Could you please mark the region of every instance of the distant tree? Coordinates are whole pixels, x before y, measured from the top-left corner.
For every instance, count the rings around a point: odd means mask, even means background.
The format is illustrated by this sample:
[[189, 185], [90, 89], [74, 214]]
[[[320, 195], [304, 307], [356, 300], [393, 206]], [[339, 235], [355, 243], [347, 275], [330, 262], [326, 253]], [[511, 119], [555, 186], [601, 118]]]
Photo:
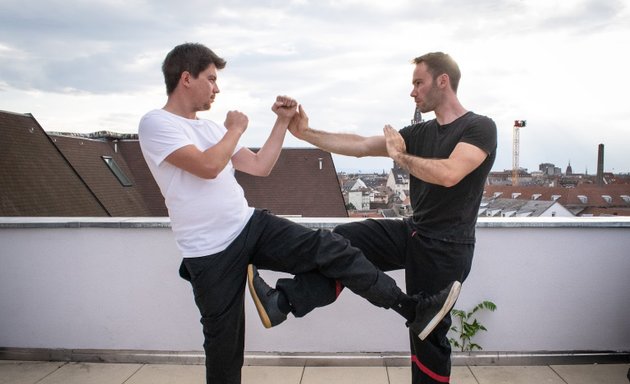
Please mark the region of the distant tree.
[[351, 203], [347, 203], [345, 206], [346, 210], [357, 210], [355, 206]]

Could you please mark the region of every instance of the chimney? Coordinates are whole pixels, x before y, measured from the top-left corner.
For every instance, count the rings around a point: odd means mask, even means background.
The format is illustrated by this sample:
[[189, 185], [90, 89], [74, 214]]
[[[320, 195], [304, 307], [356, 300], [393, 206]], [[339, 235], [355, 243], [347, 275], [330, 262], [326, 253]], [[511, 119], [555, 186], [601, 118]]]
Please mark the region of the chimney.
[[323, 168], [323, 158], [318, 158], [319, 162], [319, 169], [322, 170]]
[[598, 149], [597, 173], [596, 178], [596, 184], [599, 185], [603, 185], [604, 183], [603, 179], [604, 167], [604, 144], [599, 144]]

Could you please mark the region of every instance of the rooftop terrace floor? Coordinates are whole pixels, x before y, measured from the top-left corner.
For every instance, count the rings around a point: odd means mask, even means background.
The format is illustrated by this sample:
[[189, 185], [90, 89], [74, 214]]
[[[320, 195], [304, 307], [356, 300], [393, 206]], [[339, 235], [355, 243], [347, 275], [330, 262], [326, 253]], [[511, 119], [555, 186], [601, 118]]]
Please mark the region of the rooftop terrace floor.
[[[124, 364], [24, 361], [0, 360], [0, 384], [127, 384], [200, 384], [204, 382], [204, 367], [200, 365]], [[520, 384], [538, 384], [542, 383], [555, 384], [629, 384], [627, 376], [630, 364], [586, 364], [582, 365], [498, 366], [454, 366], [450, 382], [460, 384], [497, 384], [501, 383]], [[258, 366], [244, 366], [243, 371], [243, 384], [312, 384], [327, 383], [348, 384], [352, 383], [371, 384], [406, 384], [410, 382], [410, 370], [406, 367], [364, 367]]]

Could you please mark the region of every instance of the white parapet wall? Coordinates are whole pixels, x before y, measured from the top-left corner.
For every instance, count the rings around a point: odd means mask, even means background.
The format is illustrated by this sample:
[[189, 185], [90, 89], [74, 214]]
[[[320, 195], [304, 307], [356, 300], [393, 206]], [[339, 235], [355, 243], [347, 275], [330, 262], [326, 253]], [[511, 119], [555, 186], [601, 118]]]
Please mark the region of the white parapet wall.
[[[194, 303], [190, 286], [177, 275], [180, 259], [167, 219], [151, 218], [0, 218], [0, 348], [95, 350], [202, 351], [202, 337], [198, 311]], [[477, 246], [472, 272], [465, 283], [456, 308], [468, 310], [483, 300], [492, 300], [498, 307], [495, 312], [482, 312], [478, 318], [488, 328], [474, 340], [487, 351], [519, 351], [523, 353], [542, 351], [630, 351], [630, 219], [576, 218], [506, 219], [480, 219], [477, 228]], [[392, 311], [375, 307], [346, 289], [336, 303], [299, 319], [291, 317], [282, 325], [268, 330], [263, 328], [248, 295], [246, 299], [246, 351], [251, 352], [291, 353], [327, 352], [408, 352], [408, 334], [402, 319]], [[330, 228], [349, 219], [293, 219], [307, 226]], [[264, 271], [263, 275], [270, 283], [284, 274]], [[390, 274], [404, 287], [404, 275], [400, 270]]]

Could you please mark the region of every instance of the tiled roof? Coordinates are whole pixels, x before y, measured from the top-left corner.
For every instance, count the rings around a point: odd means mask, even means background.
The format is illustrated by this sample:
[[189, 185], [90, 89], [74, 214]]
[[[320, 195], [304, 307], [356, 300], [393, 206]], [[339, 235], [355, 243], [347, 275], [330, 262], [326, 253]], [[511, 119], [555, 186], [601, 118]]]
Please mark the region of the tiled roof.
[[297, 215], [305, 217], [348, 217], [331, 154], [327, 152], [312, 148], [283, 148], [275, 167], [268, 177], [257, 177], [237, 172], [236, 177], [243, 188], [250, 206], [269, 209], [272, 213], [280, 215]]
[[168, 212], [165, 205], [163, 197], [156, 182], [151, 173], [142, 155], [139, 143], [137, 136], [128, 140], [122, 140], [118, 142], [119, 152], [125, 160], [128, 167], [135, 180], [137, 189], [142, 196], [145, 204], [149, 212], [149, 216], [168, 216]]
[[[70, 137], [55, 136], [56, 144], [66, 155], [78, 172], [85, 175], [86, 182], [113, 216], [168, 216], [163, 198], [142, 156], [139, 144], [135, 137], [117, 141], [118, 152], [114, 152], [113, 143], [107, 141], [90, 139], [85, 135], [74, 135]], [[348, 217], [338, 183], [332, 158], [329, 153], [316, 149], [283, 149], [274, 169], [268, 177], [257, 177], [237, 172], [236, 177], [242, 186], [250, 206], [267, 209], [276, 214], [309, 217]], [[134, 183], [134, 188], [123, 187], [105, 165], [101, 156], [112, 156]], [[98, 136], [110, 140], [113, 136]], [[320, 157], [322, 169], [319, 169]]]
[[[491, 197], [526, 200], [547, 200], [556, 201], [568, 208], [575, 208], [588, 209], [598, 208], [605, 209], [617, 207], [618, 208], [630, 208], [630, 184], [621, 184], [605, 185], [601, 186], [589, 184], [582, 184], [573, 188], [553, 187], [525, 186], [512, 186], [486, 185], [484, 188], [484, 198], [493, 198]], [[596, 210], [593, 212], [601, 212], [601, 210]], [[620, 214], [625, 210], [619, 210]]]
[[49, 137], [32, 115], [0, 111], [0, 216], [108, 216], [107, 212], [96, 197], [53, 144]]
[[391, 172], [392, 172], [394, 178], [394, 182], [397, 184], [403, 185], [408, 183], [409, 181], [409, 173], [403, 169], [401, 168], [392, 168]]
[[511, 212], [513, 216], [527, 216], [536, 217], [540, 216], [556, 204], [559, 204], [557, 202], [544, 200], [543, 201], [535, 200], [513, 199], [507, 198], [497, 198], [487, 201], [483, 201], [480, 208], [483, 210], [485, 215], [489, 215], [488, 212], [506, 213]]
[[[143, 158], [136, 134], [119, 134], [105, 131], [88, 134], [46, 133], [31, 115], [0, 111], [0, 216], [168, 216], [164, 200]], [[293, 149], [284, 148], [270, 176], [261, 178], [237, 172], [236, 176], [243, 187], [250, 206], [266, 208], [279, 215], [294, 215], [306, 217], [348, 217], [331, 155], [318, 149], [307, 148]], [[124, 186], [105, 163], [103, 156], [112, 158], [130, 182], [131, 186]]]
[[356, 218], [383, 218], [384, 216], [381, 210], [361, 210], [360, 211], [356, 210], [349, 211], [349, 217]]
[[[111, 143], [106, 140], [99, 140], [76, 136], [51, 136], [52, 140], [68, 160], [74, 169], [89, 187], [105, 208], [110, 216], [124, 216], [128, 217], [141, 216], [151, 216], [134, 176], [120, 151], [115, 152]], [[132, 186], [123, 186], [105, 162], [103, 156], [111, 157], [131, 182]]]

